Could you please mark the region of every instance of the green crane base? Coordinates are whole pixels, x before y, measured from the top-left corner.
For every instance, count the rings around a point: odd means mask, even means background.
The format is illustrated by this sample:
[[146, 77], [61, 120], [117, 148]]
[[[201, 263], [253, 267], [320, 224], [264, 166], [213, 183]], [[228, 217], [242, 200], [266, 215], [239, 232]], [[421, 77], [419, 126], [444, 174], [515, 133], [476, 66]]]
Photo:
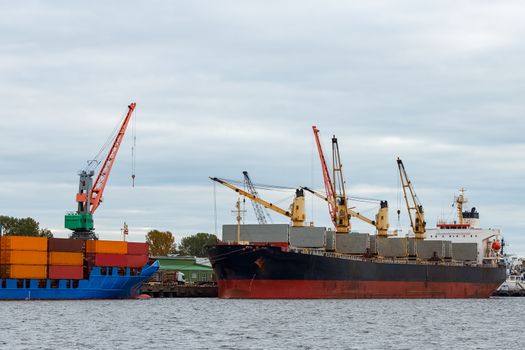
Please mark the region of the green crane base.
[[75, 231], [88, 231], [93, 230], [94, 226], [93, 218], [91, 214], [69, 213], [65, 215], [65, 228]]

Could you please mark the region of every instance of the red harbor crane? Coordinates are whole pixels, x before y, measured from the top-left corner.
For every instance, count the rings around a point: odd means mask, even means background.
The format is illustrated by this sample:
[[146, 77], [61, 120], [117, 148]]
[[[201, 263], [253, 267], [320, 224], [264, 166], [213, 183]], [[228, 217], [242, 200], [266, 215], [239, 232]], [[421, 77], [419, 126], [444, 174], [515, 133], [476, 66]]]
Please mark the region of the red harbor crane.
[[88, 167], [80, 172], [79, 190], [76, 196], [76, 201], [78, 205], [77, 211], [65, 215], [65, 228], [69, 229], [73, 231], [71, 238], [93, 239], [97, 239], [94, 229], [93, 215], [103, 200], [103, 194], [113, 165], [135, 107], [137, 103], [131, 103], [128, 107], [128, 111], [122, 122], [117, 134], [114, 138], [112, 145], [98, 174], [94, 183], [92, 179], [95, 172], [90, 168], [94, 164], [98, 165], [97, 160], [88, 162]]

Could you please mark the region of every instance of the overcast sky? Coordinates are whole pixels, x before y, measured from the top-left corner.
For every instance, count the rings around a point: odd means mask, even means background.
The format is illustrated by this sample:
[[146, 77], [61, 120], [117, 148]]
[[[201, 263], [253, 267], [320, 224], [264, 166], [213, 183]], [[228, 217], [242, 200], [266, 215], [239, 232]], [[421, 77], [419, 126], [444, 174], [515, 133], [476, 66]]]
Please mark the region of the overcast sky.
[[[124, 220], [130, 225], [130, 240], [142, 240], [149, 229], [170, 230], [179, 238], [198, 232], [215, 232], [214, 193], [216, 198], [218, 232], [222, 224], [234, 222], [233, 208], [237, 198], [231, 190], [211, 184], [208, 175], [240, 180], [245, 169], [256, 183], [294, 187], [304, 185], [320, 189], [324, 186], [310, 126], [318, 125], [328, 159], [332, 133], [338, 137], [349, 195], [389, 200], [392, 227], [407, 227], [406, 209], [400, 203], [396, 157], [401, 156], [427, 214], [428, 227], [434, 227], [438, 218], [453, 219], [452, 202], [460, 187], [467, 188], [468, 205], [479, 209], [482, 226], [502, 228], [510, 251], [525, 256], [525, 210], [523, 206], [525, 163], [525, 84], [524, 3], [520, 1], [331, 1], [189, 1], [92, 1], [88, 2], [50, 1], [3, 2], [0, 6], [0, 117], [0, 215], [33, 217], [60, 237], [68, 235], [62, 224], [65, 211], [76, 210], [77, 172], [96, 154], [133, 100], [136, 104], [137, 163], [135, 188], [131, 188], [131, 128], [127, 134], [110, 177], [103, 202], [95, 214], [95, 227], [101, 238], [117, 239]], [[331, 226], [325, 203], [307, 196], [307, 216], [318, 225]], [[260, 191], [261, 196], [287, 208], [294, 193], [289, 191]], [[371, 217], [375, 211], [374, 204], [351, 203]], [[250, 203], [246, 204], [246, 222], [256, 222]], [[354, 221], [355, 230], [373, 232], [366, 224]], [[274, 222], [287, 222], [287, 218], [271, 213]], [[402, 209], [400, 223], [394, 211]]]

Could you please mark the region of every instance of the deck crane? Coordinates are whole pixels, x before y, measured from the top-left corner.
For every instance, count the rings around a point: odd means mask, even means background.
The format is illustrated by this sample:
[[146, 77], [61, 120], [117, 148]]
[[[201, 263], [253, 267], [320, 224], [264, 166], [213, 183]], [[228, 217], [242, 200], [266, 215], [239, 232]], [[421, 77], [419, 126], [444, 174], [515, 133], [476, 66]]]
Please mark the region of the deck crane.
[[295, 197], [291, 206], [290, 210], [285, 210], [279, 207], [237, 187], [227, 182], [216, 177], [210, 177], [210, 179], [217, 182], [254, 201], [255, 201], [265, 207], [290, 218], [292, 222], [292, 226], [296, 227], [300, 227], [304, 226], [305, 218], [304, 195], [304, 191], [300, 188], [296, 190]]
[[99, 164], [94, 161], [88, 162], [88, 167], [80, 172], [79, 190], [76, 196], [76, 201], [78, 205], [76, 212], [66, 214], [65, 219], [65, 228], [72, 230], [71, 238], [92, 239], [97, 239], [94, 229], [93, 215], [103, 200], [103, 195], [108, 178], [127, 128], [129, 122], [136, 105], [136, 103], [131, 103], [128, 107], [128, 111], [122, 122], [119, 130], [115, 137], [95, 182], [93, 182], [94, 171], [91, 166], [94, 164]]
[[[375, 220], [371, 220], [358, 212], [355, 211], [350, 208], [347, 209], [350, 217], [355, 217], [367, 223], [376, 227], [378, 236], [384, 237], [388, 237], [389, 220], [388, 213], [388, 205], [387, 201], [380, 201], [380, 208], [378, 212], [375, 216]], [[326, 201], [329, 199], [323, 194], [311, 189], [307, 187], [301, 187], [305, 190]]]
[[401, 179], [401, 183], [408, 212], [411, 224], [411, 227], [414, 233], [416, 239], [424, 239], [426, 232], [426, 224], [424, 216], [424, 212], [423, 207], [420, 202], [414, 190], [411, 182], [408, 178], [404, 165], [401, 159], [397, 157], [397, 162]]
[[319, 137], [319, 131], [316, 126], [312, 126], [313, 131], [320, 159], [326, 192], [326, 196], [330, 215], [335, 227], [337, 233], [348, 233], [351, 227], [349, 219], [344, 179], [342, 171], [342, 165], [340, 159], [337, 138], [333, 136], [332, 141], [333, 163], [333, 177], [334, 181], [332, 182]]
[[[251, 200], [253, 208], [259, 224], [268, 224], [267, 217], [271, 220], [269, 214], [263, 206], [255, 200]], [[259, 199], [259, 196], [249, 176], [247, 171], [243, 171], [244, 181], [246, 187], [251, 194]]]

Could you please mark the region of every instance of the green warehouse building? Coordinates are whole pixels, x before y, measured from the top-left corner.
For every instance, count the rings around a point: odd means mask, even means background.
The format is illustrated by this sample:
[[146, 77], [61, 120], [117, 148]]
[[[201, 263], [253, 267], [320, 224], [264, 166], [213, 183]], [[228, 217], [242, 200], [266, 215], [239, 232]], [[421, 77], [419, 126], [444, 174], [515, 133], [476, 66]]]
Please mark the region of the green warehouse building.
[[160, 265], [159, 272], [164, 271], [179, 271], [183, 273], [187, 284], [190, 283], [194, 284], [197, 283], [213, 282], [213, 271], [211, 265], [208, 260], [189, 256], [169, 256], [167, 257], [153, 257], [150, 259], [159, 261]]

